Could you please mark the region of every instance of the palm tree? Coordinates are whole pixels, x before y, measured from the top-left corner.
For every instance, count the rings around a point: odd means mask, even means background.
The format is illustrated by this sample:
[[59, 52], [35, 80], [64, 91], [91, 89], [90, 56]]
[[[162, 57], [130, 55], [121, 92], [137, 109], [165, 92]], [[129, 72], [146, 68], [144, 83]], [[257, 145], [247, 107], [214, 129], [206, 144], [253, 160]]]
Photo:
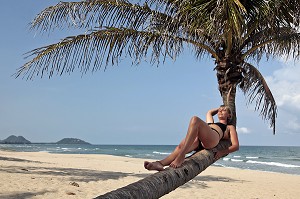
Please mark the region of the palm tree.
[[209, 166], [214, 162], [214, 152], [217, 150], [221, 150], [229, 147], [231, 143], [227, 140], [222, 140], [218, 146], [213, 150], [203, 150], [198, 152], [194, 154], [185, 161], [181, 167], [175, 169], [171, 168], [167, 168], [166, 170], [158, 172], [148, 176], [145, 178], [133, 183], [115, 190], [99, 196], [94, 199], [119, 199], [130, 198], [143, 199], [145, 198], [150, 199], [154, 199], [159, 198], [164, 195], [174, 190], [180, 186], [184, 184], [195, 177]]
[[[275, 134], [275, 121], [277, 113], [277, 106], [270, 90], [265, 80], [259, 71], [250, 61], [259, 63], [262, 57], [268, 58], [286, 56], [296, 59], [300, 58], [300, 35], [299, 31], [300, 13], [300, 2], [296, 0], [141, 0], [137, 3], [132, 3], [127, 0], [87, 0], [79, 2], [61, 2], [56, 5], [47, 8], [37, 15], [31, 24], [31, 28], [43, 32], [51, 32], [55, 29], [72, 28], [82, 30], [83, 34], [68, 37], [57, 43], [32, 50], [27, 55], [32, 58], [17, 71], [16, 77], [22, 76], [29, 79], [39, 76], [43, 77], [46, 73], [49, 77], [72, 72], [77, 69], [84, 74], [89, 71], [93, 72], [111, 65], [118, 64], [122, 57], [130, 56], [134, 64], [139, 64], [143, 58], [150, 58], [151, 63], [161, 64], [167, 58], [176, 59], [186, 49], [190, 49], [198, 60], [205, 56], [211, 56], [215, 61], [214, 71], [216, 71], [220, 94], [224, 103], [232, 108], [234, 115], [233, 125], [236, 125], [236, 110], [235, 103], [236, 89], [239, 88], [244, 92], [250, 103], [255, 103], [255, 109], [260, 112], [261, 117], [270, 122], [270, 126]], [[208, 161], [211, 165], [214, 161]]]

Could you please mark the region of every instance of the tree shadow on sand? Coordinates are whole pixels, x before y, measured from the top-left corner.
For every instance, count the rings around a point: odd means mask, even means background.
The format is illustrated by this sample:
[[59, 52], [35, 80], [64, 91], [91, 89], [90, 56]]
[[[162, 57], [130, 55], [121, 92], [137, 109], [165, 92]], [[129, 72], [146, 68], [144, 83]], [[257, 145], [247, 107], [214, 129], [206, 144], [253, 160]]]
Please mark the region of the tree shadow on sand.
[[0, 160], [7, 161], [23, 162], [27, 162], [38, 163], [42, 163], [38, 161], [34, 161], [23, 159], [17, 158], [7, 157], [0, 156]]
[[[131, 173], [108, 171], [104, 171], [88, 169], [74, 168], [51, 167], [31, 166], [22, 167], [18, 166], [0, 166], [0, 172], [11, 173], [21, 173], [30, 175], [34, 176], [35, 175], [39, 175], [53, 177], [53, 176], [58, 177], [68, 177], [68, 181], [85, 182], [100, 181], [113, 180], [117, 180], [126, 177], [131, 176], [136, 177], [142, 179], [152, 174], [146, 173], [138, 173], [140, 174]], [[206, 175], [203, 176], [200, 174], [191, 180], [187, 183], [181, 186], [181, 188], [188, 188], [196, 186], [199, 188], [209, 188], [206, 182], [214, 181], [223, 182], [243, 182], [245, 181], [237, 180], [232, 178], [220, 176]], [[0, 160], [9, 161], [31, 162], [35, 162], [33, 161], [23, 159], [2, 157], [0, 155]]]
[[209, 187], [206, 182], [213, 182], [211, 181], [220, 182], [230, 182], [228, 183], [234, 182], [238, 183], [237, 182], [241, 183], [246, 181], [242, 180], [239, 180], [228, 177], [221, 176], [205, 175], [201, 176], [201, 174], [200, 174], [193, 179], [188, 182], [180, 187], [181, 188], [189, 188], [193, 187], [202, 188], [204, 189], [209, 188]]
[[[27, 167], [13, 166], [9, 166], [5, 167], [3, 166], [1, 167], [0, 168], [0, 172], [11, 173], [22, 173], [26, 175], [26, 174], [34, 176], [35, 175], [39, 175], [53, 177], [53, 176], [58, 177], [69, 177], [69, 180], [72, 181], [88, 182], [101, 180], [103, 181], [112, 179], [115, 180], [129, 176], [142, 177], [144, 175], [139, 174], [119, 172], [109, 171], [103, 171], [87, 169], [68, 168], [52, 167], [35, 167], [31, 166]], [[148, 175], [145, 174], [144, 177]]]
[[[49, 167], [32, 167], [34, 166], [28, 167], [10, 166], [4, 167], [3, 165], [0, 169], [0, 172], [13, 173], [20, 173], [34, 175], [39, 175], [53, 177], [51, 176], [62, 177], [69, 177], [70, 182], [71, 181], [84, 182], [99, 181], [99, 180], [103, 181], [112, 179], [113, 180], [117, 180], [126, 177], [131, 176], [139, 178], [144, 178], [152, 174], [142, 174], [144, 173], [139, 174], [131, 173], [108, 171], [104, 171], [87, 169], [71, 168]], [[209, 175], [203, 176], [199, 175], [181, 187], [189, 187], [193, 185], [201, 185], [201, 187], [206, 188], [205, 182], [211, 181], [234, 182], [240, 182], [242, 181], [231, 178], [220, 176], [215, 176]]]
[[48, 192], [50, 191], [41, 191], [39, 192], [18, 192], [7, 194], [0, 194], [0, 198], [7, 199], [29, 199], [35, 197], [33, 196], [43, 195]]

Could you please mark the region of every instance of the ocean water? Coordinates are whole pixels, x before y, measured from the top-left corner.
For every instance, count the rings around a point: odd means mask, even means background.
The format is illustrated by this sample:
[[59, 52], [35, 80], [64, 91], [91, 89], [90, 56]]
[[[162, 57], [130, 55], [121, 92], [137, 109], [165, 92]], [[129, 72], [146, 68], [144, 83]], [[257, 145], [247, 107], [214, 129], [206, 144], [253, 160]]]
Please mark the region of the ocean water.
[[[215, 166], [228, 167], [253, 170], [257, 170], [271, 172], [285, 173], [289, 174], [300, 175], [300, 147], [288, 146], [240, 146], [240, 150], [230, 154], [214, 163]], [[52, 153], [75, 154], [106, 154], [110, 155], [131, 157], [135, 158], [152, 159], [158, 160], [164, 158], [172, 152], [176, 146], [174, 145], [72, 145], [50, 144], [32, 144], [18, 145], [0, 144], [0, 150], [6, 150], [30, 152], [36, 152], [40, 151]]]

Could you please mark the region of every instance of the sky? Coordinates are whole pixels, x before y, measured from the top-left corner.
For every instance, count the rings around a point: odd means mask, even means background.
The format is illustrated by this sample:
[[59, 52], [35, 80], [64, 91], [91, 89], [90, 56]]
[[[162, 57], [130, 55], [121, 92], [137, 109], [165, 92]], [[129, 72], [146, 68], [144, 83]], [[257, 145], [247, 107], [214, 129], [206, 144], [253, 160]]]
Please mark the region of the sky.
[[[43, 35], [29, 30], [29, 23], [41, 10], [55, 4], [59, 1], [13, 0], [15, 1], [1, 1], [0, 12], [1, 23], [0, 40], [0, 139], [4, 139], [11, 135], [23, 136], [32, 142], [56, 142], [63, 138], [78, 138], [94, 144], [127, 144], [174, 145], [179, 143], [185, 136], [190, 118], [195, 115], [204, 120], [207, 110], [220, 106], [222, 102], [218, 89], [213, 60], [208, 57], [197, 60], [192, 54], [191, 50], [186, 48], [183, 54], [175, 61], [169, 59], [158, 65], [152, 65], [146, 60], [139, 65], [131, 65], [130, 60], [125, 59], [116, 66], [109, 66], [106, 71], [101, 70], [94, 73], [88, 73], [82, 77], [78, 70], [69, 75], [55, 76], [50, 79], [46, 77], [27, 80], [20, 78], [15, 79], [12, 75], [27, 61], [25, 53], [36, 48], [56, 42], [72, 34], [69, 29], [58, 31]], [[237, 128], [240, 145], [273, 146], [300, 146], [300, 62], [294, 62], [283, 58], [278, 59], [262, 60], [259, 64], [253, 63], [264, 76], [273, 94], [278, 106], [278, 116], [276, 120], [276, 135], [272, 134], [268, 121], [263, 121], [259, 113], [254, 111], [254, 105], [247, 105], [245, 95], [238, 89], [236, 100], [237, 118]]]

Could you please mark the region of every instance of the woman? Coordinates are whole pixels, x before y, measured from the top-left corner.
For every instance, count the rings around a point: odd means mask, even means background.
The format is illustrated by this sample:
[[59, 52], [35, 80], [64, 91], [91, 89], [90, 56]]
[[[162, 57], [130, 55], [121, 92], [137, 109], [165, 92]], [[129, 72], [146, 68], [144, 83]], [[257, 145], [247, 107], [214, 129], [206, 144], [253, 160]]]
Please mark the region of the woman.
[[[219, 141], [222, 139], [230, 139], [232, 145], [228, 148], [224, 150], [218, 151], [215, 155], [215, 159], [217, 160], [225, 155], [238, 150], [239, 148], [239, 143], [237, 134], [236, 129], [233, 125], [227, 124], [231, 117], [231, 111], [229, 107], [223, 105], [218, 108], [213, 109], [208, 111], [206, 117], [206, 122], [195, 116], [191, 118], [186, 137], [181, 142], [175, 149], [171, 154], [164, 159], [160, 161], [152, 162], [144, 161], [144, 167], [149, 170], [155, 170], [160, 171], [164, 170], [164, 166], [168, 166], [176, 168], [181, 166], [185, 159], [185, 155], [190, 152], [204, 148], [209, 149], [213, 148], [218, 145]], [[219, 121], [215, 123], [213, 116], [217, 114]]]

